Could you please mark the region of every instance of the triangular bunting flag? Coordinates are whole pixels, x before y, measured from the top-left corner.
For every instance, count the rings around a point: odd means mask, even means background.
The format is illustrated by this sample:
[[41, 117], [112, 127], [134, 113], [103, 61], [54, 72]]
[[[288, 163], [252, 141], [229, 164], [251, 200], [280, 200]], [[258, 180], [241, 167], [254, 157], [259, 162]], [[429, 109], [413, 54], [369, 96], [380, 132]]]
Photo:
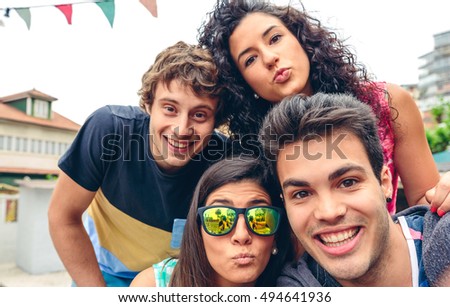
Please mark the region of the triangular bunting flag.
[[112, 27], [113, 27], [115, 12], [115, 5], [114, 0], [106, 0], [102, 2], [96, 2], [96, 4], [100, 7], [107, 18], [111, 26]]
[[19, 15], [25, 22], [27, 26], [28, 30], [30, 30], [31, 22], [31, 18], [30, 9], [28, 8], [15, 8], [15, 9]]
[[153, 17], [157, 17], [157, 5], [156, 0], [140, 0], [140, 3], [146, 7], [148, 11], [152, 14]]
[[72, 4], [68, 4], [66, 5], [56, 5], [56, 9], [57, 7], [65, 16], [69, 25], [73, 24], [72, 23]]

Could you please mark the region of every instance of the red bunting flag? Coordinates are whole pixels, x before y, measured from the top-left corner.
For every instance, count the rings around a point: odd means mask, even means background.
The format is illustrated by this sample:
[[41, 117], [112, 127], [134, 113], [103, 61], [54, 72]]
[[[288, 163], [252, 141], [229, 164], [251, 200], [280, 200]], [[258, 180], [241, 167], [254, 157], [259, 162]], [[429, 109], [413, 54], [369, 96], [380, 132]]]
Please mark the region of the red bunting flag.
[[[23, 0], [22, 2], [14, 0], [0, 0], [0, 10], [5, 9], [5, 17], [9, 17], [9, 11], [13, 8], [25, 22], [29, 31], [31, 24], [31, 17], [30, 8], [46, 6], [53, 6], [59, 9], [65, 16], [69, 25], [72, 25], [72, 8], [73, 4], [96, 3], [101, 9], [112, 28], [113, 26], [115, 15], [115, 5], [114, 0]], [[156, 14], [156, 0], [150, 0], [149, 3], [153, 1], [152, 14]], [[4, 24], [0, 24], [1, 27]]]
[[72, 4], [68, 4], [66, 5], [58, 5], [54, 6], [57, 7], [65, 16], [69, 25], [73, 24], [72, 23]]

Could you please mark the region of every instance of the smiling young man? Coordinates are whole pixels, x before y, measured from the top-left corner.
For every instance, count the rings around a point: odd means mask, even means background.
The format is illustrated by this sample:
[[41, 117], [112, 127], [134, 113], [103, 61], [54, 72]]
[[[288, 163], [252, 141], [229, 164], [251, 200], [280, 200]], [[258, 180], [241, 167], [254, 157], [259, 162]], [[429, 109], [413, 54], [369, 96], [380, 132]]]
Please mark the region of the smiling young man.
[[[140, 107], [107, 105], [93, 113], [82, 127], [73, 144], [59, 162], [61, 172], [49, 208], [49, 224], [51, 236], [57, 251], [65, 266], [77, 286], [127, 286], [138, 272], [176, 253], [172, 243], [180, 239], [181, 232], [172, 233], [173, 229], [182, 229], [182, 225], [176, 225], [177, 219], [185, 219], [196, 183], [205, 170], [214, 162], [225, 156], [227, 138], [213, 131], [224, 119], [220, 97], [222, 88], [218, 83], [218, 72], [209, 53], [200, 48], [180, 42], [163, 51], [156, 57], [155, 62], [143, 76]], [[82, 220], [82, 215], [87, 210], [86, 218]]]
[[308, 98], [296, 96], [286, 99], [266, 117], [261, 134], [266, 153], [273, 162], [283, 193], [283, 198], [290, 225], [297, 238], [307, 252], [295, 266], [287, 265], [277, 284], [281, 286], [412, 286], [449, 285], [450, 263], [450, 214], [441, 219], [429, 210], [429, 206], [418, 206], [410, 208], [391, 217], [385, 207], [392, 194], [391, 176], [388, 168], [384, 165], [382, 148], [378, 136], [375, 117], [369, 107], [352, 97], [341, 94], [317, 94]]

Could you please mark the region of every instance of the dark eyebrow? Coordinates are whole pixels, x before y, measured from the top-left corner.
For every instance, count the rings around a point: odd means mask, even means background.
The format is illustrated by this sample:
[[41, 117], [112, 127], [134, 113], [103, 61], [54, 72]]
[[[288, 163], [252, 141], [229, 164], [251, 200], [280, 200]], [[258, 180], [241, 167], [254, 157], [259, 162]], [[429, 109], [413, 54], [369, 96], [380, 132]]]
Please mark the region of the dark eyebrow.
[[283, 188], [284, 189], [290, 186], [296, 186], [294, 187], [304, 186], [308, 187], [311, 185], [307, 182], [302, 180], [288, 179], [284, 181], [282, 186]]
[[163, 98], [159, 98], [158, 101], [167, 102], [168, 102], [176, 104], [180, 104], [180, 102], [179, 101], [169, 97], [161, 97]]
[[[363, 167], [356, 165], [347, 165], [336, 170], [328, 176], [328, 181], [332, 181], [346, 173], [352, 171], [357, 171], [361, 172], [365, 174], [367, 173], [365, 169]], [[298, 187], [308, 187], [311, 185], [307, 181], [301, 180], [292, 179], [288, 179], [284, 181], [282, 185], [283, 189], [284, 189], [291, 186]]]
[[348, 165], [338, 169], [329, 175], [328, 178], [329, 181], [332, 181], [348, 172], [353, 171], [358, 171], [363, 173], [366, 174], [366, 170], [362, 167], [357, 165]]
[[254, 199], [250, 201], [249, 202], [250, 205], [254, 205], [263, 204], [271, 205], [272, 204], [265, 199], [260, 198], [262, 199]]
[[269, 26], [263, 33], [262, 36], [263, 38], [268, 35], [269, 32], [273, 29], [279, 26], [277, 25], [271, 25], [273, 26]]
[[[271, 25], [273, 26], [269, 26], [262, 34], [262, 38], [263, 38], [268, 35], [268, 33], [274, 28], [279, 26], [277, 25]], [[241, 57], [250, 50], [253, 49], [250, 47], [245, 49], [240, 53], [239, 54], [237, 60], [238, 64], [239, 62]]]

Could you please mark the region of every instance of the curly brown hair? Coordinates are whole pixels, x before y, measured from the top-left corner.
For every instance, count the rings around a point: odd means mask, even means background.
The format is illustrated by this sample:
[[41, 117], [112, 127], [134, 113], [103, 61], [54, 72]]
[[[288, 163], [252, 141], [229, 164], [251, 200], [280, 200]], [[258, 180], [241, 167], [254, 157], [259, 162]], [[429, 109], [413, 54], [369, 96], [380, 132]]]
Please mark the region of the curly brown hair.
[[145, 73], [142, 78], [142, 86], [138, 93], [140, 96], [140, 107], [144, 109], [146, 105], [152, 106], [157, 85], [162, 81], [167, 87], [174, 80], [180, 81], [182, 85], [192, 90], [194, 94], [200, 97], [205, 97], [219, 99], [218, 106], [215, 118], [215, 128], [223, 123], [226, 117], [223, 111], [223, 105], [221, 95], [223, 88], [219, 81], [219, 71], [209, 51], [203, 48], [180, 41], [164, 50], [157, 55], [154, 63]]
[[221, 73], [220, 77], [227, 86], [226, 91], [228, 96], [226, 108], [230, 111], [229, 128], [234, 137], [256, 135], [261, 127], [264, 118], [273, 105], [261, 98], [256, 99], [253, 91], [243, 78], [235, 64], [230, 53], [229, 40], [233, 32], [243, 18], [252, 13], [258, 12], [267, 14], [278, 18], [298, 40], [305, 51], [310, 62], [310, 81], [314, 92], [353, 94], [363, 102], [371, 105], [375, 111], [379, 110], [377, 92], [382, 90], [371, 79], [365, 66], [356, 61], [356, 57], [344, 40], [339, 39], [336, 33], [323, 26], [319, 20], [309, 15], [303, 6], [301, 10], [290, 6], [279, 6], [265, 1], [237, 0], [218, 0], [213, 10], [209, 12], [206, 20], [199, 29], [198, 38], [200, 45], [209, 49]]

